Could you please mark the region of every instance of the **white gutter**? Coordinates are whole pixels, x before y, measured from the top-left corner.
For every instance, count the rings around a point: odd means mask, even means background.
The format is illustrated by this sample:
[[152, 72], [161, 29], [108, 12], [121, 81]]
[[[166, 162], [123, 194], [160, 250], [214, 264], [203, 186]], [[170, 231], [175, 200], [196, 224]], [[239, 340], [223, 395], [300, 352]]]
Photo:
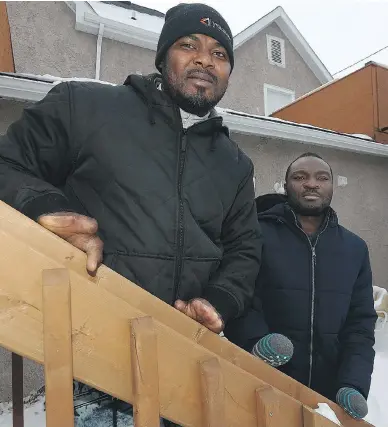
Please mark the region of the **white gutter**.
[[[240, 113], [225, 109], [217, 108], [218, 113], [223, 116], [225, 125], [229, 127], [230, 131], [246, 135], [265, 137], [290, 141], [365, 154], [388, 157], [388, 145], [380, 144], [368, 139], [334, 132], [307, 125], [299, 125], [277, 119], [267, 118]], [[30, 80], [24, 78], [0, 75], [0, 98], [4, 98], [28, 101], [40, 101], [57, 82], [50, 82]], [[68, 81], [72, 79], [64, 79]]]
[[48, 82], [31, 80], [20, 78], [8, 76], [4, 76], [0, 75], [0, 97], [4, 98], [20, 100], [25, 101], [31, 101], [35, 102], [41, 100], [48, 92], [53, 86], [53, 84]]
[[160, 33], [125, 24], [117, 21], [101, 17], [97, 13], [92, 12], [92, 8], [88, 6], [86, 2], [80, 1], [74, 2], [76, 9], [76, 18], [75, 29], [84, 32], [97, 35], [99, 31], [100, 24], [104, 24], [104, 38], [106, 38], [156, 51]]
[[254, 117], [242, 114], [232, 114], [226, 110], [221, 109], [217, 109], [219, 113], [223, 116], [224, 124], [228, 127], [230, 131], [246, 135], [265, 137], [291, 141], [323, 147], [379, 156], [388, 157], [388, 145], [377, 143], [371, 140], [321, 129], [306, 125], [298, 125], [283, 121], [260, 118], [259, 116]]
[[101, 23], [99, 25], [99, 29], [98, 33], [96, 51], [96, 64], [95, 75], [95, 79], [98, 80], [100, 79], [101, 56], [101, 50], [103, 37], [104, 29], [104, 25], [105, 24]]

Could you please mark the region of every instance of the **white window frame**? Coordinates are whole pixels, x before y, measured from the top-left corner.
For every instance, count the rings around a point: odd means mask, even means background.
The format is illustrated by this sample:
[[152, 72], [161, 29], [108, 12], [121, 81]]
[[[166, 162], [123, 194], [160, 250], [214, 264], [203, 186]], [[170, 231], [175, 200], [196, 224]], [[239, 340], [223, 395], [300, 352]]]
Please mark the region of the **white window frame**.
[[266, 84], [264, 84], [264, 110], [265, 116], [269, 116], [269, 114], [271, 114], [276, 111], [276, 110], [268, 114], [267, 99], [268, 101], [268, 91], [275, 91], [292, 96], [292, 98], [291, 102], [295, 101], [295, 91], [288, 89], [272, 85]]
[[[285, 54], [285, 40], [268, 34], [266, 35], [267, 39], [267, 52], [268, 60], [271, 65], [275, 65], [279, 67], [284, 68], [286, 67]], [[272, 60], [272, 56], [271, 41], [274, 40], [280, 42], [281, 46], [281, 57], [282, 63], [280, 64]]]

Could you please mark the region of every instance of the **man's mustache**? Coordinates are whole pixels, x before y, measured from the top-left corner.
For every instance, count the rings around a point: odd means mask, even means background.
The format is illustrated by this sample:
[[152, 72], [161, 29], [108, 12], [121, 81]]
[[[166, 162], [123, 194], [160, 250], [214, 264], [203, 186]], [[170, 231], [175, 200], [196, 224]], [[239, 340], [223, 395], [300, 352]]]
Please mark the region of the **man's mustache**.
[[204, 75], [206, 75], [215, 83], [219, 82], [218, 81], [218, 78], [208, 70], [204, 69], [192, 69], [187, 72], [186, 75], [187, 78], [199, 76], [200, 77]]

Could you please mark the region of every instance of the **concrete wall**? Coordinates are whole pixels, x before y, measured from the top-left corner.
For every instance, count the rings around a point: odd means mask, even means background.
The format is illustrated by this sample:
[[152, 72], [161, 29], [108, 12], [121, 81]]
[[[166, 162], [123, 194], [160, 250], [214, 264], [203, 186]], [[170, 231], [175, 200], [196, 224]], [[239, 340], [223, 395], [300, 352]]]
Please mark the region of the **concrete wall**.
[[[388, 260], [388, 194], [387, 190], [388, 174], [388, 158], [358, 154], [330, 149], [323, 149], [298, 143], [270, 140], [239, 135], [232, 135], [243, 149], [252, 159], [255, 165], [256, 189], [257, 195], [274, 191], [274, 183], [283, 181], [288, 164], [302, 153], [308, 151], [316, 152], [329, 162], [333, 169], [335, 186], [334, 192], [333, 205], [339, 216], [340, 223], [366, 240], [369, 246], [374, 280], [374, 284], [388, 289], [388, 276], [387, 272]], [[348, 183], [346, 187], [337, 187], [338, 175], [347, 177]]]
[[[264, 115], [264, 83], [295, 91], [295, 97], [297, 98], [322, 85], [321, 84], [277, 25], [274, 22], [259, 34], [248, 41], [236, 50], [235, 55], [235, 66], [227, 93], [220, 105], [220, 106], [250, 113]], [[267, 34], [273, 36], [284, 39], [285, 41], [285, 68], [270, 64], [268, 59], [267, 48]]]
[[[28, 73], [40, 75], [47, 74], [63, 77], [78, 77], [95, 78], [96, 36], [75, 30], [75, 13], [63, 2], [7, 2], [7, 7], [10, 23], [15, 65], [15, 72], [20, 73]], [[145, 74], [157, 71], [153, 64], [155, 55], [153, 51], [103, 38], [101, 53], [101, 72], [100, 79], [117, 83], [123, 83], [127, 75], [139, 71]]]

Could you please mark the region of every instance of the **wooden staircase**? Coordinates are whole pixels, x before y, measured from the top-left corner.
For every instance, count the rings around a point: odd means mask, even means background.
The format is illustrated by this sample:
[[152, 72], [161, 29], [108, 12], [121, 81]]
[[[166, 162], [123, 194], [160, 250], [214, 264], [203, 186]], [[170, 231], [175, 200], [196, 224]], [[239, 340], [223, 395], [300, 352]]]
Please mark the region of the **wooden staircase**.
[[0, 202], [0, 345], [19, 355], [45, 365], [47, 427], [70, 427], [74, 425], [73, 414], [72, 382], [74, 378], [124, 401], [134, 404], [135, 427], [159, 427], [160, 415], [183, 426], [200, 427], [328, 427], [336, 425], [312, 410], [320, 403], [328, 403], [345, 427], [367, 427], [367, 422], [352, 420], [337, 405], [264, 363], [198, 324], [105, 266], [100, 268], [96, 277], [90, 277], [85, 271], [85, 254], [6, 205]]

